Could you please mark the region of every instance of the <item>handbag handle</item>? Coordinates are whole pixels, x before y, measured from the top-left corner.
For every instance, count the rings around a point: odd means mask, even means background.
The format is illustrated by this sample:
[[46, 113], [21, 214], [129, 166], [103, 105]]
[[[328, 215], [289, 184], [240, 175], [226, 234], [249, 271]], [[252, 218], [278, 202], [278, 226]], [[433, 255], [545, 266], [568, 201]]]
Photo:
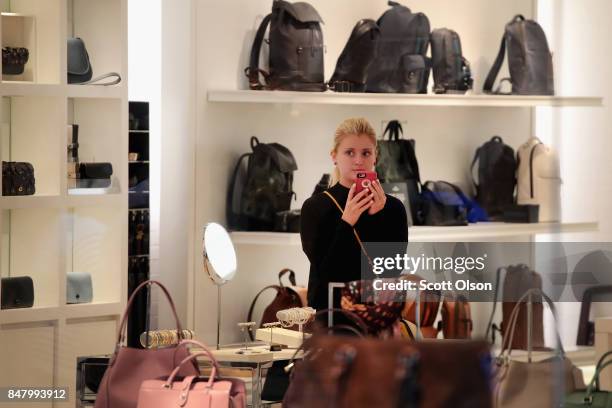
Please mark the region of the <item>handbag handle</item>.
[[[342, 313], [351, 320], [361, 329], [361, 333], [358, 333], [362, 336], [366, 335], [368, 332], [367, 326], [365, 324], [362, 319], [352, 312], [339, 308], [326, 308], [328, 309], [323, 309], [316, 312], [314, 317], [315, 321], [317, 316], [321, 316], [327, 313]], [[334, 326], [330, 327], [327, 328], [334, 330]], [[342, 328], [345, 328], [343, 324]]]
[[284, 268], [279, 272], [278, 277], [279, 281], [279, 285], [282, 287], [284, 286], [281, 280], [284, 275], [288, 273], [289, 273], [289, 282], [290, 282], [292, 286], [296, 286], [296, 280], [295, 273], [292, 269], [288, 268]]
[[[164, 386], [166, 388], [171, 388], [173, 382], [181, 367], [188, 362], [198, 357], [203, 356], [208, 356], [211, 360], [216, 362], [212, 354], [208, 351], [203, 351], [201, 352], [194, 353], [184, 358], [174, 369], [168, 378]], [[216, 364], [213, 364], [211, 374], [207, 383], [207, 388], [212, 388], [212, 385], [217, 374], [217, 368]], [[186, 381], [188, 377], [187, 376]]]
[[[519, 300], [511, 313], [509, 329], [510, 335], [507, 336], [508, 332], [504, 336], [501, 355], [507, 354], [508, 359], [512, 351], [511, 347], [513, 340], [518, 319], [519, 311], [521, 304], [525, 303], [528, 298], [529, 298], [528, 302], [531, 302], [531, 295], [540, 295], [549, 306], [555, 322], [557, 322], [557, 317], [554, 304], [550, 298], [541, 290], [537, 288], [530, 288]], [[558, 330], [557, 331], [555, 326], [555, 333], [556, 335], [559, 353], [563, 356], [565, 353]], [[528, 350], [528, 361], [531, 362], [531, 352], [532, 354], [531, 342], [528, 342], [529, 345]], [[506, 345], [509, 348], [506, 350]]]
[[112, 365], [116, 356], [121, 343], [124, 341], [127, 321], [127, 317], [131, 309], [136, 296], [145, 286], [158, 285], [163, 292], [170, 305], [177, 327], [177, 335], [179, 339], [183, 338], [181, 323], [178, 317], [174, 303], [166, 287], [158, 281], [154, 280], [149, 280], [142, 283], [134, 290], [129, 299], [119, 327], [116, 346], [112, 357], [109, 363]]
[[[175, 354], [179, 347], [186, 347], [189, 345], [194, 345], [200, 348], [205, 352], [208, 353], [209, 359], [210, 359], [212, 364], [216, 367], [218, 372], [219, 368], [218, 361], [215, 359], [210, 350], [205, 344], [196, 340], [190, 339], [184, 339], [180, 341], [175, 350]], [[172, 360], [175, 361], [175, 359]]]

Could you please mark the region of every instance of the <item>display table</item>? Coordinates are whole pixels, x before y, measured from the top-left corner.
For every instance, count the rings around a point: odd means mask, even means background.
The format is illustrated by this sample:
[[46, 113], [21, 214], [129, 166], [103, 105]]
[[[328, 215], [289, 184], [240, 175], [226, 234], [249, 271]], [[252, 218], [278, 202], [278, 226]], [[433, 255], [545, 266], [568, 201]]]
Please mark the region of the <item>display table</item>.
[[[269, 351], [269, 347], [260, 343], [253, 345], [249, 345], [246, 351], [243, 345], [231, 345], [227, 347], [223, 347], [219, 350], [211, 349], [213, 355], [221, 367], [221, 375], [228, 377], [238, 377], [244, 380], [246, 374], [251, 380], [251, 407], [258, 408], [262, 406], [261, 394], [262, 388], [263, 370], [270, 367], [273, 361], [291, 360], [296, 353], [296, 349], [283, 349], [280, 351]], [[202, 358], [197, 360], [200, 364], [200, 368], [203, 373], [210, 369], [210, 364], [206, 358]], [[201, 350], [196, 347], [191, 349], [193, 354]], [[302, 357], [301, 350], [296, 357], [298, 359]]]

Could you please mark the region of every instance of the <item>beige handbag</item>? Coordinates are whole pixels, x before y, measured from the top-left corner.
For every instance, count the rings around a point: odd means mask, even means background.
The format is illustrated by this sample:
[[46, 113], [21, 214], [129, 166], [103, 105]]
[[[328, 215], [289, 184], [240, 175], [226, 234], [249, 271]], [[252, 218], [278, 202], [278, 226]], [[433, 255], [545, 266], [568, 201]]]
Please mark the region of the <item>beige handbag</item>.
[[537, 137], [531, 137], [527, 142], [520, 146], [517, 152], [518, 165], [517, 170], [517, 205], [539, 205], [539, 222], [551, 222], [560, 221], [561, 217], [561, 184], [559, 159], [555, 150], [544, 144]]
[[[565, 394], [585, 387], [580, 370], [566, 357], [558, 332], [556, 331], [558, 347], [549, 358], [539, 361], [532, 361], [531, 341], [528, 342], [528, 362], [511, 360], [511, 349], [505, 350], [506, 346], [512, 343], [521, 304], [526, 302], [531, 296], [540, 296], [549, 304], [551, 311], [556, 320], [554, 305], [550, 298], [539, 289], [530, 289], [524, 294], [516, 305], [511, 315], [509, 329], [504, 335], [502, 350], [497, 359], [498, 368], [496, 389], [494, 395], [494, 404], [496, 408], [522, 408], [559, 407]], [[528, 328], [528, 333], [532, 332]]]

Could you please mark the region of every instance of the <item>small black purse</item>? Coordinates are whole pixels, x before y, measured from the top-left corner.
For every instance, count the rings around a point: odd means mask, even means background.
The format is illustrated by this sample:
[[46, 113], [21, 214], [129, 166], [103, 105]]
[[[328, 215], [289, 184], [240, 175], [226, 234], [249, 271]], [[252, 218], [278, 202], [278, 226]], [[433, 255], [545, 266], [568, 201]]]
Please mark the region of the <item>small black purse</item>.
[[21, 75], [24, 71], [25, 65], [28, 61], [29, 57], [29, 51], [27, 48], [17, 47], [2, 47], [2, 73], [6, 75]]
[[[121, 80], [120, 74], [113, 72], [107, 73], [92, 79], [93, 74], [93, 70], [89, 59], [89, 55], [86, 49], [84, 41], [80, 38], [68, 38], [67, 43], [67, 76], [68, 84], [83, 84], [106, 85], [104, 86], [118, 84]], [[112, 81], [103, 83], [98, 83], [101, 79], [114, 78]]]
[[0, 282], [0, 293], [1, 300], [0, 309], [31, 308], [34, 303], [34, 291], [32, 278], [28, 276], [22, 276], [18, 277], [1, 278]]
[[34, 169], [31, 163], [23, 162], [8, 162], [2, 161], [2, 196], [14, 196], [31, 195], [35, 194], [35, 184]]

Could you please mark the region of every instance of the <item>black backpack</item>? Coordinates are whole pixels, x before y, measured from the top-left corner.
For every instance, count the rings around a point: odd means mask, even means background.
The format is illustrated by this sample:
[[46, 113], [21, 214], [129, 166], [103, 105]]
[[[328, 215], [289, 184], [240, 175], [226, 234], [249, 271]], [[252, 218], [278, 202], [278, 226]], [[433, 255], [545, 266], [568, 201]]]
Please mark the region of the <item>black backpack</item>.
[[470, 68], [469, 62], [463, 57], [460, 38], [456, 32], [449, 29], [443, 28], [432, 31], [431, 37], [432, 66], [434, 81], [434, 93], [463, 93], [472, 88], [473, 81]]
[[[253, 136], [250, 141], [252, 152], [243, 154], [239, 159], [234, 170], [228, 192], [226, 213], [229, 227], [235, 230], [266, 231], [272, 231], [274, 227], [275, 215], [280, 212], [289, 210], [291, 199], [295, 194], [292, 190], [293, 171], [297, 170], [297, 164], [291, 152], [285, 147], [276, 143], [263, 144], [259, 142], [257, 138]], [[249, 158], [245, 168], [243, 164], [244, 158]]]
[[[274, 0], [271, 13], [266, 16], [260, 25], [256, 34], [251, 51], [250, 64], [245, 70], [251, 90], [272, 89], [302, 91], [325, 91], [327, 87], [324, 78], [324, 47], [321, 27], [322, 19], [313, 6], [304, 2], [291, 3], [281, 0]], [[262, 44], [268, 24], [270, 24], [269, 43], [269, 72], [259, 69], [259, 57]], [[262, 84], [259, 77], [260, 72], [263, 76], [266, 83]]]
[[388, 1], [391, 8], [382, 15], [377, 22], [381, 32], [376, 60], [371, 65], [368, 71], [366, 87], [366, 92], [393, 93], [426, 93], [431, 61], [425, 57], [429, 45], [430, 35], [430, 25], [427, 16], [422, 13], [412, 13], [410, 9], [393, 1]]
[[[493, 92], [493, 85], [503, 63], [506, 47], [508, 51], [508, 63], [510, 78], [503, 78], [500, 83], [509, 80], [512, 85], [512, 94], [527, 95], [554, 95], [554, 82], [552, 58], [544, 31], [538, 23], [532, 20], [526, 20], [522, 15], [518, 15], [506, 25], [504, 35], [501, 41], [500, 49], [495, 61], [488, 74], [483, 87], [484, 92], [489, 93]], [[494, 93], [501, 93], [498, 88]]]
[[[378, 141], [378, 151], [376, 167], [377, 176], [382, 183], [406, 183], [408, 192], [408, 200], [410, 204], [411, 215], [413, 220], [417, 220], [417, 214], [419, 209], [420, 179], [419, 168], [415, 151], [415, 140], [402, 139], [403, 131], [401, 123], [396, 120], [392, 120], [388, 124], [383, 134], [383, 139]], [[388, 132], [388, 140], [384, 139]]]
[[[487, 213], [490, 219], [498, 218], [503, 214], [504, 208], [514, 202], [514, 192], [516, 184], [516, 173], [517, 165], [513, 149], [509, 146], [503, 143], [502, 137], [494, 136], [491, 140], [485, 143], [476, 150], [471, 166], [472, 180], [476, 189], [476, 197], [477, 201], [484, 209]], [[478, 184], [473, 177], [473, 169], [478, 160]]]
[[376, 22], [370, 19], [362, 19], [355, 26], [337, 62], [335, 70], [329, 82], [329, 88], [337, 92], [364, 92], [368, 70], [376, 55], [376, 51], [380, 34], [380, 30]]

